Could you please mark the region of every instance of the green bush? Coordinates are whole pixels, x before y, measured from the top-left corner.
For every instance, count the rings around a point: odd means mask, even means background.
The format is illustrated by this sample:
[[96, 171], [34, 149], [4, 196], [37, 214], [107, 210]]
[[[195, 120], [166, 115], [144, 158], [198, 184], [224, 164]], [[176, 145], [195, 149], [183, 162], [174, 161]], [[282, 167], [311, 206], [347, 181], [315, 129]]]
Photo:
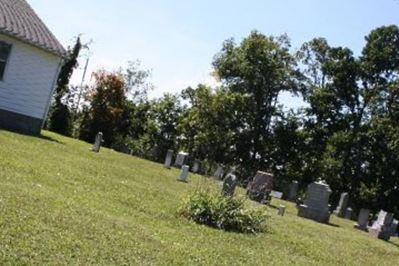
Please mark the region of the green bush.
[[245, 208], [244, 199], [233, 197], [225, 197], [207, 192], [197, 191], [185, 201], [179, 212], [184, 217], [197, 223], [220, 229], [227, 231], [231, 231], [243, 233], [253, 233], [264, 232], [266, 229], [266, 224], [268, 216], [265, 209], [259, 209]]

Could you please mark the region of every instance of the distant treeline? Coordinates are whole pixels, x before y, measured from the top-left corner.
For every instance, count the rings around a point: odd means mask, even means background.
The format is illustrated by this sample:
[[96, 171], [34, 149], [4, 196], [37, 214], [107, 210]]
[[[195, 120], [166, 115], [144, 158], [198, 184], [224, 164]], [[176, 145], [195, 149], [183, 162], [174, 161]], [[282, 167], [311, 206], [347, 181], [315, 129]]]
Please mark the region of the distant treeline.
[[[138, 63], [133, 63], [125, 70], [114, 72], [100, 71], [95, 74], [95, 84], [85, 90], [83, 105], [76, 107], [76, 96], [80, 91], [73, 88], [57, 91], [63, 94], [57, 97], [52, 110], [62, 110], [62, 115], [50, 116], [49, 127], [55, 129], [58, 122], [66, 129], [54, 130], [92, 143], [97, 132], [103, 132], [106, 146], [125, 152], [130, 151], [135, 155], [162, 163], [168, 149], [188, 152], [193, 158], [202, 160], [207, 170], [219, 163], [229, 167], [234, 167], [243, 184], [259, 170], [274, 172], [277, 188], [284, 190], [292, 180], [298, 180], [303, 188], [316, 179], [324, 179], [334, 191], [332, 198], [336, 203], [341, 192], [350, 192], [352, 208], [384, 209], [399, 214], [399, 28], [395, 26], [384, 26], [374, 30], [368, 35], [361, 55], [356, 57], [348, 47], [331, 47], [324, 38], [316, 38], [306, 43], [297, 51], [292, 51], [288, 36], [270, 37], [255, 31], [238, 44], [232, 39], [225, 41], [222, 49], [213, 60], [214, 76], [222, 84], [214, 89], [201, 84], [194, 88], [187, 88], [177, 95], [166, 94], [160, 99], [148, 100], [147, 92], [152, 86], [149, 81], [150, 73], [142, 69]], [[290, 92], [303, 100], [307, 107], [288, 111], [278, 99], [282, 92]]]

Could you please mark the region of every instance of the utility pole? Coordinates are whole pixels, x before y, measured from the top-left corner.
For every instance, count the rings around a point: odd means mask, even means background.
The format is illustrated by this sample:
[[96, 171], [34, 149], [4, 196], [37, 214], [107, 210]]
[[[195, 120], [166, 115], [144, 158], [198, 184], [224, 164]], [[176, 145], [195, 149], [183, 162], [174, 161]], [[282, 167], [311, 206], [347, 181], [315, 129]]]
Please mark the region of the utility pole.
[[87, 57], [85, 65], [84, 70], [82, 77], [82, 80], [80, 86], [80, 90], [79, 92], [77, 104], [75, 112], [77, 112], [79, 108], [83, 92], [83, 86], [85, 79], [90, 58], [88, 57]]

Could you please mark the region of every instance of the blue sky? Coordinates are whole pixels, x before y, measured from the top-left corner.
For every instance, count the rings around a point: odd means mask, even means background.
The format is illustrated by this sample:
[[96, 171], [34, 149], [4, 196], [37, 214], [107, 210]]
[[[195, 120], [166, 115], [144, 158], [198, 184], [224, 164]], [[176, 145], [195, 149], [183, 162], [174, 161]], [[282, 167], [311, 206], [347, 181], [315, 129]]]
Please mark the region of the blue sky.
[[[188, 86], [194, 86], [199, 83], [215, 84], [210, 76], [212, 57], [220, 50], [223, 40], [233, 37], [238, 41], [249, 34], [251, 30], [256, 29], [268, 35], [279, 35], [285, 33], [291, 38], [293, 49], [298, 48], [304, 42], [316, 37], [326, 37], [331, 44], [347, 46], [359, 54], [364, 44], [364, 36], [376, 27], [389, 24], [399, 24], [399, 0], [393, 0], [245, 0], [191, 0], [149, 0], [145, 1], [127, 0], [28, 0], [36, 11], [62, 43], [66, 46], [72, 43], [74, 35], [82, 34], [85, 41], [92, 40], [90, 72], [100, 68], [112, 70], [125, 65], [130, 60], [140, 59], [145, 67], [152, 70], [152, 80], [157, 88], [149, 96], [159, 97], [166, 92], [178, 92]], [[300, 100], [282, 96], [282, 102], [289, 106], [301, 105]], [[81, 77], [81, 71], [77, 71], [73, 79], [76, 83]]]

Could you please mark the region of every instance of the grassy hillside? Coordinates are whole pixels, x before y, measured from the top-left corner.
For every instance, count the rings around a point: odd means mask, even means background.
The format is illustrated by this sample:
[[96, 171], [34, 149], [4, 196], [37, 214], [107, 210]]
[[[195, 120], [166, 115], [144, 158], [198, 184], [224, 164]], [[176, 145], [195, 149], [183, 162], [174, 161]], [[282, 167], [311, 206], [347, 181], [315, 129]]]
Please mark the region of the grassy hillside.
[[[104, 149], [98, 155], [89, 151], [90, 145], [46, 132], [43, 138], [36, 138], [0, 131], [0, 264], [33, 264], [170, 264], [235, 265], [239, 264], [260, 265], [272, 264], [325, 265], [396, 265], [399, 261], [399, 241], [386, 242], [371, 238], [365, 233], [353, 229], [353, 222], [335, 218], [331, 219], [333, 226], [319, 224], [296, 217], [295, 207], [289, 203], [286, 217], [276, 217], [276, 210], [270, 209], [270, 232], [254, 236], [220, 231], [191, 223], [177, 216], [176, 211], [183, 197], [200, 186], [206, 186], [208, 182], [201, 177], [191, 175], [189, 184], [177, 182], [178, 170], [168, 170], [157, 164]], [[273, 205], [282, 203], [274, 199]]]

